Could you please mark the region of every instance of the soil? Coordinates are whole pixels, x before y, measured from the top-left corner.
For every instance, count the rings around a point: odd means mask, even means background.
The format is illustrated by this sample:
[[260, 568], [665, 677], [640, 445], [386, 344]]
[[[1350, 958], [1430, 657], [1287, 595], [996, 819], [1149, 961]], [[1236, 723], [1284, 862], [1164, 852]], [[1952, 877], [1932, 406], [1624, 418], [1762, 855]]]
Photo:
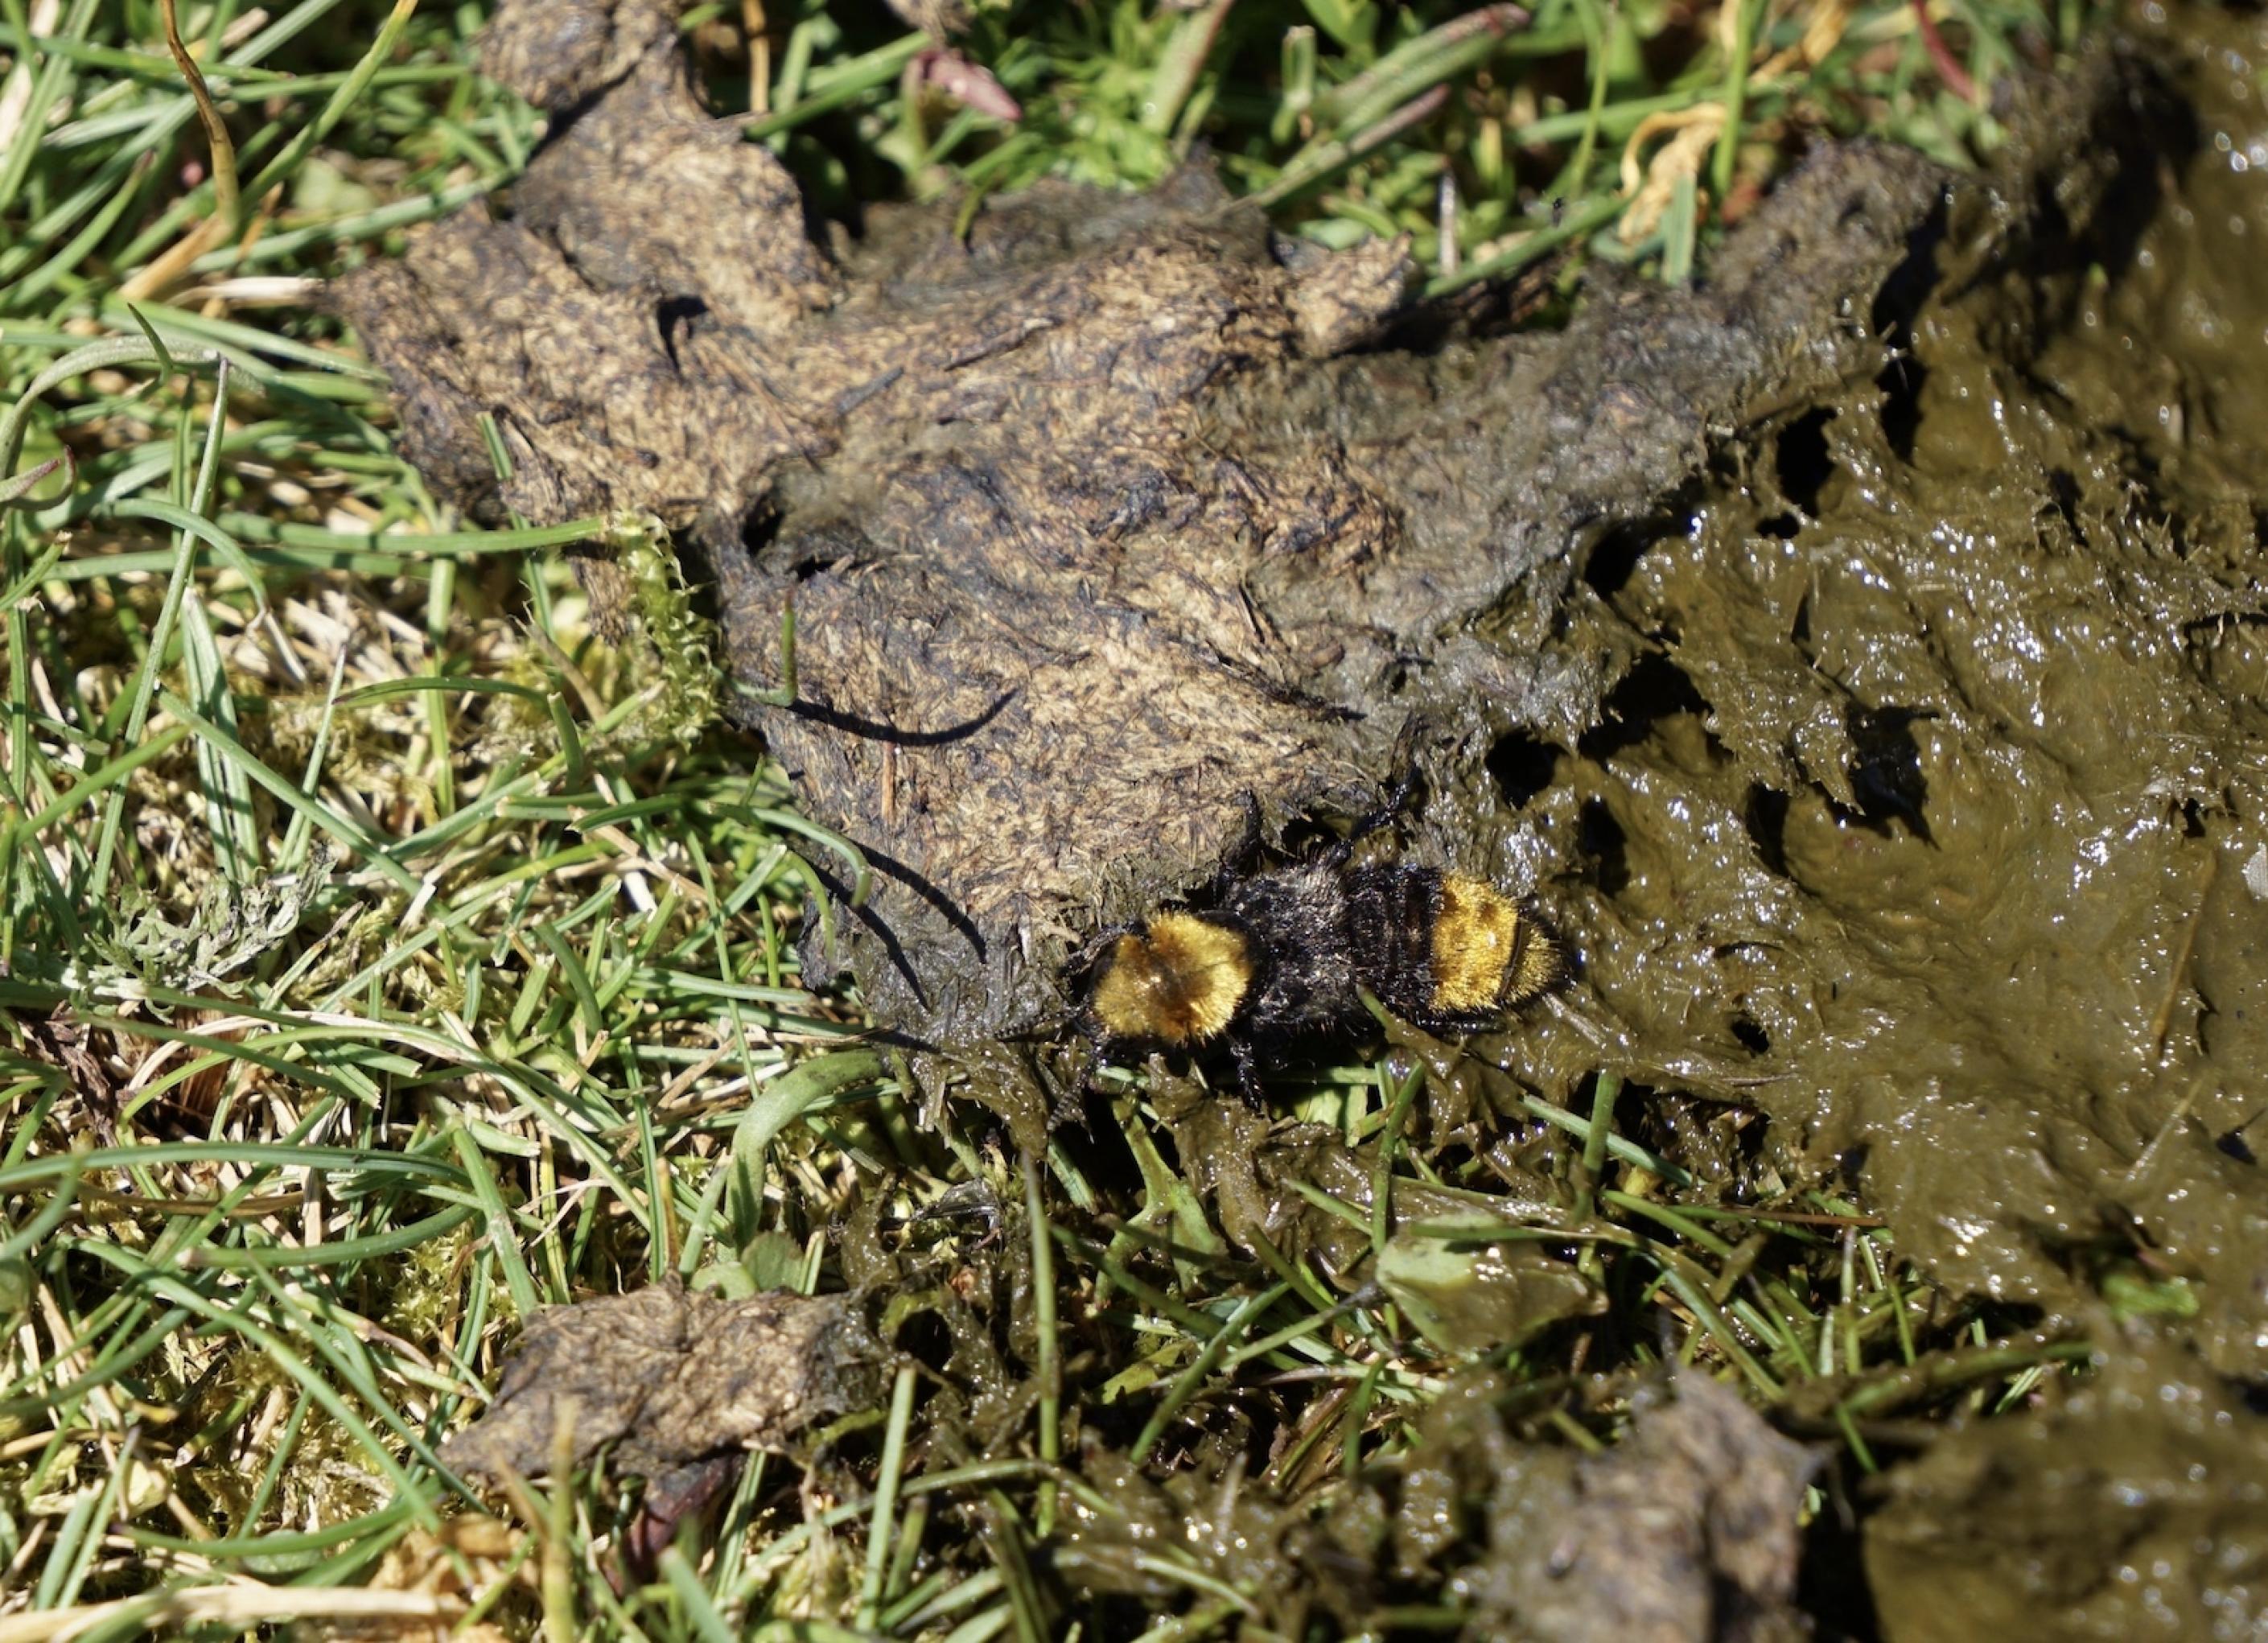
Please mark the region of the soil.
[[[1404, 830], [1410, 853], [1528, 889], [1574, 954], [1578, 981], [1516, 1030], [1454, 1049], [1403, 1035], [1441, 1074], [1427, 1101], [1435, 1131], [1615, 1072], [1638, 1107], [1667, 1092], [1744, 1104], [1786, 1175], [1838, 1175], [1937, 1282], [2098, 1344], [2097, 1373], [2028, 1412], [1962, 1428], [1892, 1476], [1866, 1542], [1878, 1624], [1892, 1638], [2258, 1636], [2268, 1610], [2268, 1427], [2247, 1389], [2268, 1381], [2268, 1199], [2259, 1175], [2268, 1060], [2268, 615], [2260, 569], [2268, 488], [2267, 22], [2154, 7], [2068, 77], [2010, 92], [2008, 150], [1977, 176], [1864, 144], [1825, 147], [1785, 181], [1687, 291], [1596, 283], [1562, 335], [1494, 335], [1481, 312], [1410, 306], [1399, 247], [1329, 255], [1285, 242], [1196, 170], [1142, 199], [1051, 188], [985, 205], [959, 240], [946, 212], [876, 210], [861, 234], [807, 231], [792, 184], [766, 153], [700, 116], [671, 33], [633, 4], [508, 10], [493, 65], [556, 113], [555, 133], [499, 220], [459, 219], [349, 285], [341, 301], [400, 390], [408, 448], [459, 502], [547, 521], [615, 509], [656, 514], [696, 545], [720, 588], [733, 670], [755, 689], [781, 688], [780, 613], [798, 615], [793, 699], [741, 711], [880, 876], [874, 895], [806, 954], [814, 977], [847, 965], [882, 1022], [948, 1048], [1060, 1025], [1064, 960], [1094, 931], [1205, 880], [1248, 828], [1362, 813], [1412, 755], [1429, 798]], [[1283, 1210], [1277, 1177], [1337, 1167], [1245, 1110], [1205, 1104], [1177, 1129], [1232, 1239]], [[1516, 1263], [1431, 1313], [1500, 1344], [1587, 1304], [1579, 1286], [1538, 1298]], [[1800, 1489], [1802, 1464], [1725, 1433], [1680, 1523], [1720, 1512], [1726, 1492]], [[1777, 1635], [1788, 1577], [1775, 1548], [1749, 1580], [1702, 1546], [1689, 1589], [1742, 1594], [1745, 1635]], [[1616, 1498], [1610, 1470], [1584, 1482], [1561, 1460], [1524, 1499]], [[2113, 1314], [2110, 1280], [2139, 1277], [2162, 1300], [2154, 1323]], [[475, 415], [493, 411], [513, 469], [499, 490]]]

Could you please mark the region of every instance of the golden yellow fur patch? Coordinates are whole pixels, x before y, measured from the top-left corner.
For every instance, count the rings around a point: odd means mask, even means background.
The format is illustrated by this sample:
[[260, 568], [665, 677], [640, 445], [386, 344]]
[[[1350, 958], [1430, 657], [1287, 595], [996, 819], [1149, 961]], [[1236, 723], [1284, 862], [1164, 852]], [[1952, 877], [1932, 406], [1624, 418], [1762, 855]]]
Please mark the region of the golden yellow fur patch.
[[1533, 998], [1557, 985], [1567, 973], [1564, 958], [1553, 938], [1540, 928], [1533, 917], [1523, 920], [1521, 938], [1501, 1002], [1506, 1008]]
[[1516, 902], [1482, 880], [1447, 874], [1441, 880], [1440, 906], [1432, 932], [1431, 969], [1434, 987], [1433, 1007], [1447, 1013], [1477, 1013], [1508, 1007], [1543, 991], [1558, 977], [1559, 960], [1556, 947], [1532, 919], [1524, 917]]
[[1152, 1041], [1171, 1047], [1200, 1043], [1219, 1035], [1233, 1020], [1251, 985], [1255, 968], [1247, 939], [1241, 932], [1191, 914], [1168, 912], [1152, 917], [1145, 933], [1119, 936], [1090, 997], [1090, 1008], [1097, 1022], [1112, 1036]]

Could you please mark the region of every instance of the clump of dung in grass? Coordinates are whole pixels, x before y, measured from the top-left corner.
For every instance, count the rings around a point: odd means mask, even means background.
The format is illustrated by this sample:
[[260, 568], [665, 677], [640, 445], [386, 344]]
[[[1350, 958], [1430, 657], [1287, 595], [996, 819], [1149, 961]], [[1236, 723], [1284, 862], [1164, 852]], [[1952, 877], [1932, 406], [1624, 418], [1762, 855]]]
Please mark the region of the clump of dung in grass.
[[1794, 1608], [1805, 1492], [1820, 1458], [1773, 1430], [1733, 1389], [1690, 1371], [1639, 1396], [1630, 1432], [1608, 1453], [1580, 1458], [1561, 1448], [1509, 1455], [1493, 1480], [1488, 1535], [1491, 1556], [1478, 1577], [1473, 1635], [1516, 1635], [1543, 1643], [1712, 1638], [1723, 1643], [1792, 1643], [1809, 1632]]
[[450, 1438], [442, 1453], [448, 1463], [495, 1480], [548, 1473], [563, 1426], [571, 1434], [572, 1462], [580, 1465], [609, 1444], [614, 1470], [658, 1480], [728, 1452], [777, 1448], [817, 1420], [873, 1403], [886, 1352], [864, 1326], [855, 1300], [772, 1293], [727, 1301], [666, 1284], [547, 1311], [531, 1323], [490, 1405], [473, 1426]]
[[1887, 1480], [1882, 1509], [1866, 1526], [1866, 1567], [1893, 1640], [1956, 1636], [2071, 1639], [2123, 1636], [2244, 1637], [2268, 1619], [2268, 1418], [2175, 1342], [2141, 1328], [2102, 1362], [2095, 1377], [2054, 1382], [2024, 1418], [1968, 1422]]

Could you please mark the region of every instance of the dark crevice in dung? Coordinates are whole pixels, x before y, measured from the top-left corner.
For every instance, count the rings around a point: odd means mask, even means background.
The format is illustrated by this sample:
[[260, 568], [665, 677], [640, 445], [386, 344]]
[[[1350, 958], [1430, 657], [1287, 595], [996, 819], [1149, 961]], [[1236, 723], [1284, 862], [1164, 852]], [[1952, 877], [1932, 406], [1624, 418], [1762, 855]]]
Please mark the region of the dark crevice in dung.
[[1710, 707], [1688, 674], [1665, 652], [1654, 652], [1643, 655], [1609, 694], [1602, 705], [1599, 723], [1580, 739], [1577, 750], [1583, 758], [1601, 763], [1646, 740], [1662, 720], [1682, 714], [1707, 715]]
[[673, 369], [681, 368], [679, 355], [679, 337], [681, 330], [690, 335], [710, 312], [707, 304], [696, 296], [677, 295], [660, 299], [655, 304], [654, 315], [657, 332]]
[[1886, 835], [1895, 821], [1926, 842], [1931, 836], [1926, 816], [1927, 781], [1921, 766], [1920, 749], [1911, 728], [1914, 723], [1936, 717], [1931, 711], [1894, 706], [1874, 710], [1852, 708], [1846, 720], [1855, 755], [1847, 775], [1859, 807], [1846, 818]]
[[1628, 884], [1627, 835], [1603, 799], [1594, 797], [1585, 801], [1580, 812], [1577, 841], [1578, 852], [1590, 866], [1590, 876], [1602, 895], [1617, 895]]
[[1611, 599], [1625, 586], [1647, 549], [1683, 534], [1688, 528], [1689, 516], [1682, 511], [1675, 513], [1660, 513], [1613, 524], [1599, 534], [1583, 559], [1582, 578], [1603, 598]]
[[1836, 414], [1830, 408], [1814, 408], [1782, 428], [1774, 444], [1774, 466], [1782, 496], [1807, 518], [1817, 517], [1821, 493], [1833, 469], [1825, 429]]
[[1487, 757], [1486, 765], [1506, 807], [1517, 811], [1549, 788], [1560, 758], [1560, 749], [1537, 737], [1515, 731], [1498, 738]]
[[1790, 875], [1785, 851], [1785, 829], [1790, 804], [1788, 794], [1758, 782], [1749, 785], [1742, 814], [1743, 823], [1764, 867], [1784, 879]]
[[1946, 210], [1941, 203], [1909, 237], [1907, 253], [1878, 289], [1868, 316], [1873, 332], [1881, 342], [1889, 357], [1875, 381], [1883, 396], [1880, 417], [1887, 443], [1901, 461], [1912, 461], [1919, 419], [1919, 398], [1928, 372], [1914, 356], [1912, 322], [1940, 279], [1938, 254], [1946, 232]]

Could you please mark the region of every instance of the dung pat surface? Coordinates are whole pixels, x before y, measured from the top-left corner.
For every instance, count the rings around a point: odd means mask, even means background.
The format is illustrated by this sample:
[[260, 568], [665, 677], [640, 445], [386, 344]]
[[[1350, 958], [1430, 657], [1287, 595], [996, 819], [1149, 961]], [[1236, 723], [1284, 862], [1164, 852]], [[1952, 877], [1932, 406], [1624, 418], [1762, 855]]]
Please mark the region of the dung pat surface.
[[2180, 1291], [2198, 1346], [2223, 1374], [2268, 1375], [2268, 1200], [2261, 1191], [2263, 1065], [2268, 1065], [2268, 929], [2248, 865], [2268, 850], [2268, 600], [2260, 525], [2268, 506], [2268, 309], [2252, 249], [2268, 232], [2268, 171], [2231, 169], [2227, 153], [2257, 139], [2268, 28], [2258, 16], [2195, 13], [2174, 48], [2181, 107], [2148, 77], [2062, 149], [2073, 183], [2106, 173], [2114, 185], [2030, 254], [2009, 255], [1983, 198], [1959, 191], [1877, 321], [1911, 347], [1879, 375], [1789, 408], [1677, 516], [1619, 543], [1591, 568], [1603, 621], [1652, 647], [1609, 696], [1602, 726], [1551, 750], [1522, 824], [1583, 975], [1574, 991], [1495, 1057], [1535, 1084], [1572, 1090], [1609, 1042], [1632, 1079], [1755, 1105], [1787, 1166], [1845, 1172], [1860, 1202], [1888, 1218], [1898, 1249], [1949, 1288], [2040, 1308], [2061, 1328], [2097, 1316], [2100, 1271], [2139, 1249]]
[[[2268, 1224], [2257, 1187], [2268, 976], [2255, 863], [2268, 851], [2268, 660], [2259, 520], [2268, 514], [2268, 318], [2253, 250], [2268, 233], [2268, 168], [2229, 165], [2258, 144], [2262, 19], [2223, 12], [2142, 25], [2164, 72], [2108, 53], [2046, 89], [2015, 76], [1992, 169], [1961, 177], [1878, 145], [1827, 144], [1727, 237], [1696, 288], [1598, 290], [1553, 338], [1394, 328], [1393, 247], [1351, 262], [1292, 254], [1199, 171], [1139, 200], [1050, 185], [975, 210], [883, 211], [837, 256], [812, 242], [784, 171], [694, 102], [676, 30], [590, 0], [502, 7], [515, 26], [578, 33], [500, 65], [563, 120], [503, 214], [463, 213], [347, 282], [338, 300], [395, 385], [404, 447], [450, 502], [542, 525], [624, 508], [659, 515], [711, 557], [733, 674], [773, 696], [739, 704], [816, 817], [864, 852], [876, 893], [806, 927], [805, 978], [854, 970], [878, 1024], [959, 1045], [1063, 1019], [1064, 961], [1088, 933], [1170, 903], [1218, 871], [1255, 799], [1266, 823], [1367, 806], [1411, 713], [1434, 721], [1462, 785], [1436, 821], [1461, 871], [1485, 873], [1497, 843], [1525, 868], [1582, 974], [1565, 1002], [1485, 1051], [1528, 1087], [1565, 1095], [1610, 1058], [1633, 1083], [1750, 1102], [1806, 1172], [1837, 1168], [1940, 1283], [2080, 1317], [2097, 1261], [2138, 1236], [2193, 1295], [2199, 1345], [2225, 1373], [2268, 1374]], [[1482, 982], [1426, 956], [1425, 1002], [1474, 998]], [[798, 689], [783, 695], [782, 611], [798, 614]], [[1491, 773], [1508, 746], [1548, 767], [1534, 785]], [[1334, 974], [1307, 991], [1320, 1020], [1346, 997]]]
[[[1708, 460], [1712, 429], [1744, 427], [1761, 406], [1880, 365], [1880, 343], [1853, 327], [1937, 203], [1946, 173], [1911, 153], [1829, 147], [1751, 216], [1707, 286], [1587, 308], [1564, 335], [1395, 335], [1415, 273], [1398, 239], [1329, 254], [1282, 238], [1196, 166], [1143, 197], [1048, 183], [975, 208], [875, 208], [858, 237], [816, 244], [786, 170], [693, 97], [679, 31], [652, 0], [504, 0], [490, 29], [491, 70], [562, 116], [501, 210], [458, 215], [341, 284], [336, 300], [395, 386], [403, 446], [446, 499], [485, 517], [652, 514], [691, 541], [717, 583], [729, 671], [755, 691], [733, 707], [798, 783], [800, 805], [862, 851], [873, 894], [806, 939], [807, 978], [852, 969], [879, 1023], [958, 1044], [1060, 1019], [1063, 967], [1085, 935], [1169, 902], [1219, 869], [1256, 802], [1270, 829], [1319, 808], [1359, 813], [1389, 774], [1402, 724], [1424, 712], [1475, 756], [1513, 725], [1579, 734], [1631, 647], [1564, 643], [1585, 542], [1684, 489]], [[622, 586], [591, 570], [599, 626], [624, 620]], [[792, 692], [781, 633], [792, 601], [796, 636]]]
[[1887, 1643], [2021, 1637], [2036, 1643], [2086, 1643], [2106, 1638], [2256, 1639], [2268, 1632], [2268, 1418], [2174, 1342], [2136, 1331], [2108, 1348], [2088, 1379], [2050, 1380], [2048, 1396], [2008, 1418], [1970, 1421], [1887, 1479], [1886, 1498], [1865, 1526], [1865, 1565]]

